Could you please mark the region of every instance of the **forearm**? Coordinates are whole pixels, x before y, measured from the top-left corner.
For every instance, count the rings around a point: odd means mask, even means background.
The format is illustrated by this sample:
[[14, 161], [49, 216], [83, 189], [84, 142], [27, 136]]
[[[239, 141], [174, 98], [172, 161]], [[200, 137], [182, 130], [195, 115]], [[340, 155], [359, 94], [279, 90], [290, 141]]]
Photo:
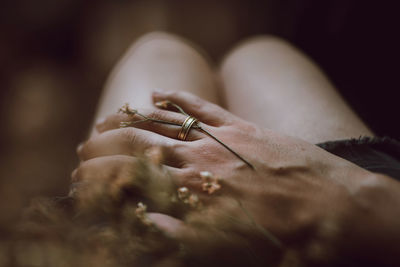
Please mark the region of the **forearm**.
[[344, 240], [345, 242], [344, 246], [348, 254], [348, 257], [357, 262], [374, 266], [400, 266], [400, 183], [389, 177], [378, 174], [372, 174], [364, 180], [354, 198], [356, 208], [353, 215], [353, 221], [348, 222], [352, 224]]

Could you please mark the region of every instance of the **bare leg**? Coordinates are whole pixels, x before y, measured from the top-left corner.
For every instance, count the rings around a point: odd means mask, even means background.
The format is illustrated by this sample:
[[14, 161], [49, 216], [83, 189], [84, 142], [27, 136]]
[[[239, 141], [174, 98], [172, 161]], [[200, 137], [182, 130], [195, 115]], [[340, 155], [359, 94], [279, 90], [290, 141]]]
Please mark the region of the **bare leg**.
[[227, 108], [233, 113], [243, 118], [273, 130], [289, 135], [298, 137], [310, 142], [315, 143], [331, 140], [369, 135], [374, 135], [344, 101], [321, 71], [306, 57], [293, 47], [284, 41], [273, 37], [258, 37], [246, 41], [233, 50], [225, 59], [221, 67], [221, 79], [224, 86], [223, 98]]
[[186, 90], [212, 102], [217, 102], [217, 91], [215, 87], [214, 75], [211, 70], [207, 61], [193, 48], [183, 40], [173, 35], [159, 32], [156, 32], [145, 35], [135, 42], [115, 68], [110, 76], [100, 101], [96, 117], [97, 119], [116, 112], [124, 103], [128, 103], [133, 107], [152, 107], [151, 93], [156, 89], [175, 90]]

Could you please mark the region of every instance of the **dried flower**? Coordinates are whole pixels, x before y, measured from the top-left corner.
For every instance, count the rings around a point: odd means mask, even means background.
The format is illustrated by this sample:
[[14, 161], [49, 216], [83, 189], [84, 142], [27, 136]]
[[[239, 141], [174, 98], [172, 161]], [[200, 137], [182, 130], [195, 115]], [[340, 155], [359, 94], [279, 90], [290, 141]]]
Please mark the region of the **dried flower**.
[[148, 217], [146, 212], [148, 207], [141, 202], [139, 202], [135, 211], [136, 216], [144, 225], [148, 226], [152, 226], [153, 224], [153, 223]]
[[130, 126], [131, 124], [131, 122], [120, 122], [119, 128], [120, 127], [121, 128], [125, 128]]
[[212, 173], [208, 171], [202, 171], [201, 170], [200, 175], [202, 179], [206, 179], [207, 181], [211, 181], [214, 177]]
[[189, 197], [190, 196], [190, 192], [188, 188], [186, 187], [182, 187], [178, 188], [178, 198], [183, 201], [185, 202]]
[[125, 103], [118, 111], [119, 113], [123, 113], [129, 115], [135, 115], [137, 112], [137, 110], [130, 108], [129, 103]]
[[212, 173], [208, 171], [203, 171], [201, 172], [200, 173], [200, 178], [201, 176], [203, 182], [202, 185], [202, 190], [208, 192], [208, 194], [212, 194], [213, 193], [221, 188], [221, 186], [218, 182], [218, 178], [214, 177]]
[[169, 107], [170, 101], [164, 100], [162, 101], [156, 102], [155, 105], [157, 107], [167, 109]]
[[191, 194], [188, 199], [188, 204], [193, 208], [195, 208], [199, 206], [200, 204], [200, 202], [198, 196], [195, 194]]
[[145, 205], [141, 202], [140, 201], [137, 205], [137, 207], [135, 211], [136, 214], [139, 218], [139, 216], [143, 216], [145, 214], [147, 210], [147, 206]]
[[184, 203], [189, 205], [190, 207], [195, 208], [199, 206], [200, 204], [200, 202], [198, 196], [195, 194], [190, 193], [189, 189], [186, 187], [181, 187], [177, 189], [178, 195], [178, 199], [182, 201]]

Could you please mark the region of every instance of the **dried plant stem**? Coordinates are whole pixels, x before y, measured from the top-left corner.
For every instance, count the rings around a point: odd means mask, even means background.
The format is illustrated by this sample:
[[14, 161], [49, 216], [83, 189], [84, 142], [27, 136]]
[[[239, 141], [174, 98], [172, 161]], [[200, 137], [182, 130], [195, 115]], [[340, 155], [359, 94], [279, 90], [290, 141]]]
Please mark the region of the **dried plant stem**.
[[[121, 122], [120, 125], [122, 127], [127, 127], [132, 126], [136, 124], [149, 121], [159, 123], [172, 125], [177, 126], [181, 126], [181, 124], [176, 123], [167, 121], [159, 120], [150, 118], [146, 118], [146, 119], [130, 122]], [[137, 113], [137, 115], [143, 115], [138, 113]]]
[[246, 164], [252, 169], [254, 170], [255, 169], [253, 165], [246, 160], [236, 152], [220, 140], [209, 132], [200, 126], [198, 126], [198, 130], [206, 134], [212, 138], [224, 147], [238, 158]]
[[188, 116], [190, 115], [186, 113], [181, 107], [176, 104], [172, 102], [168, 102], [177, 109], [178, 109], [178, 111], [184, 115]]

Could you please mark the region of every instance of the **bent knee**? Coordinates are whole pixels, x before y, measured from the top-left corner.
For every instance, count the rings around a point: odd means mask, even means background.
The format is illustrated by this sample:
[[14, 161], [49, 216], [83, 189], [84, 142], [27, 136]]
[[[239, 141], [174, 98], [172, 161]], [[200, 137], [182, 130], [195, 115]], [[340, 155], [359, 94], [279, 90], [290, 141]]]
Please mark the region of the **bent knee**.
[[145, 43], [152, 42], [160, 42], [169, 41], [178, 42], [182, 42], [182, 38], [177, 35], [168, 32], [158, 31], [152, 31], [154, 32], [149, 32], [144, 34], [138, 38], [136, 39], [135, 44], [138, 45]]
[[257, 36], [254, 36], [244, 40], [230, 50], [224, 57], [219, 67], [222, 69], [232, 64], [236, 64], [239, 60], [241, 64], [246, 61], [250, 61], [255, 62], [258, 60], [262, 60], [266, 58], [283, 54], [292, 53], [299, 53], [295, 47], [283, 38], [271, 35], [261, 35]]
[[196, 56], [200, 55], [198, 49], [192, 44], [187, 40], [177, 35], [171, 33], [165, 32], [157, 31], [153, 32], [147, 33], [137, 39], [134, 43], [130, 49], [130, 53], [133, 53], [137, 52], [146, 57], [173, 57], [175, 58]]

